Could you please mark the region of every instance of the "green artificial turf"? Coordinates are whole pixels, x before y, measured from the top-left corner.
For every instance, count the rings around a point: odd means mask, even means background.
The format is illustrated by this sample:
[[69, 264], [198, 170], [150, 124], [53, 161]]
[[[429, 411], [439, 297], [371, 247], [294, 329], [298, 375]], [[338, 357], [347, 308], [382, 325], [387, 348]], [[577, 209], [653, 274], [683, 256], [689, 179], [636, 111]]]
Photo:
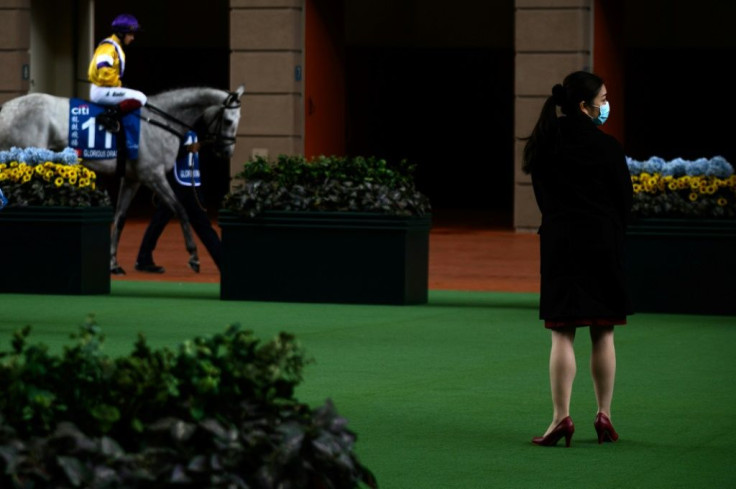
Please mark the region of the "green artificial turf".
[[595, 402], [588, 369], [590, 347], [586, 329], [579, 330], [577, 341], [578, 373], [573, 394], [571, 415], [577, 426], [570, 449], [533, 446], [529, 439], [543, 433], [551, 419], [547, 366], [549, 335], [537, 318], [537, 294], [430, 291], [429, 304], [416, 306], [378, 306], [219, 301], [219, 284], [208, 284], [113, 281], [110, 296], [75, 296], [0, 295], [0, 349], [8, 350], [11, 332], [28, 323], [34, 328], [31, 338], [58, 350], [91, 312], [107, 337], [104, 350], [111, 355], [128, 354], [138, 333], [143, 332], [152, 346], [174, 348], [186, 338], [222, 332], [227, 325], [238, 322], [265, 340], [284, 330], [295, 334], [316, 362], [308, 367], [296, 397], [316, 407], [330, 397], [358, 436], [356, 451], [363, 463], [374, 472], [382, 489], [509, 488], [723, 488], [736, 486], [736, 382], [736, 317], [638, 314], [616, 332], [618, 372], [612, 419], [622, 439], [614, 444], [597, 445], [593, 425]]

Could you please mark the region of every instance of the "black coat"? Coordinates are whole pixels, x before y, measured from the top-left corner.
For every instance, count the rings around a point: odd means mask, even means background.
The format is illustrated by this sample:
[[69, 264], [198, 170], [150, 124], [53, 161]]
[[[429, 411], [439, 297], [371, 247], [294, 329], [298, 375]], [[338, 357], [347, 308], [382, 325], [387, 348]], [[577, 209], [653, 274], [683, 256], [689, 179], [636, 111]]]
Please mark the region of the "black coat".
[[556, 153], [538, 160], [532, 172], [532, 181], [537, 203], [542, 214], [542, 223], [540, 228], [541, 268], [540, 319], [557, 320], [581, 318], [621, 318], [632, 313], [625, 283], [623, 256], [625, 230], [631, 208], [633, 191], [623, 148], [615, 138], [600, 131], [588, 117], [575, 117], [559, 118], [562, 144]]

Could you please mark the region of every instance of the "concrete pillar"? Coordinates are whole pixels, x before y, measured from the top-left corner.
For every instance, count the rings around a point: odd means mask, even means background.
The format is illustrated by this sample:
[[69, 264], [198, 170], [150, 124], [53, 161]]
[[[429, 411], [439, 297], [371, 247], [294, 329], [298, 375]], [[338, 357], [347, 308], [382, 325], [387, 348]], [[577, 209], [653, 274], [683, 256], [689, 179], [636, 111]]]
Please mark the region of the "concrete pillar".
[[304, 0], [230, 0], [230, 85], [232, 89], [245, 82], [242, 118], [239, 128], [235, 153], [231, 161], [231, 176], [241, 171], [244, 163], [254, 155], [262, 155], [274, 158], [279, 154], [303, 154], [303, 86], [302, 75], [304, 38], [303, 31]]
[[0, 45], [2, 49], [0, 53], [0, 103], [28, 92], [30, 73], [30, 0], [0, 0]]
[[572, 71], [592, 69], [593, 0], [515, 0], [515, 81], [514, 85], [515, 115], [514, 134], [515, 138], [514, 175], [514, 226], [517, 231], [536, 231], [541, 221], [541, 217], [535, 203], [530, 177], [521, 171], [524, 142], [520, 138], [528, 137], [531, 133], [544, 103], [555, 83], [561, 83], [564, 77]]

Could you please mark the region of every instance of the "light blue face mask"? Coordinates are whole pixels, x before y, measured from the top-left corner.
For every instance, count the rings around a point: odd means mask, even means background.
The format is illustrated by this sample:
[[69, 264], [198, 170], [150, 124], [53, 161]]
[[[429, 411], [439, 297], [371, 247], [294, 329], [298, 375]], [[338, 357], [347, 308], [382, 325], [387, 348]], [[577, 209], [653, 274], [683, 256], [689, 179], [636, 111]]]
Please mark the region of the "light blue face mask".
[[599, 106], [591, 105], [594, 107], [599, 108], [599, 115], [592, 119], [595, 125], [599, 126], [605, 123], [610, 113], [610, 106], [608, 101]]

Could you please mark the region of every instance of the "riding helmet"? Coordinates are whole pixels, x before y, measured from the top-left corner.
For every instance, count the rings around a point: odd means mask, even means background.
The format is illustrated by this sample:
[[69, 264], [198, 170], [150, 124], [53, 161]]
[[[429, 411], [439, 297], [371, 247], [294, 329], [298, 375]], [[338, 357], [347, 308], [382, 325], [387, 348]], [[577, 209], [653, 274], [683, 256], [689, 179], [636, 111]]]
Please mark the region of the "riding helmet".
[[113, 32], [118, 33], [124, 34], [131, 33], [135, 33], [141, 30], [141, 27], [138, 21], [133, 15], [129, 14], [120, 14], [113, 20], [111, 25]]

